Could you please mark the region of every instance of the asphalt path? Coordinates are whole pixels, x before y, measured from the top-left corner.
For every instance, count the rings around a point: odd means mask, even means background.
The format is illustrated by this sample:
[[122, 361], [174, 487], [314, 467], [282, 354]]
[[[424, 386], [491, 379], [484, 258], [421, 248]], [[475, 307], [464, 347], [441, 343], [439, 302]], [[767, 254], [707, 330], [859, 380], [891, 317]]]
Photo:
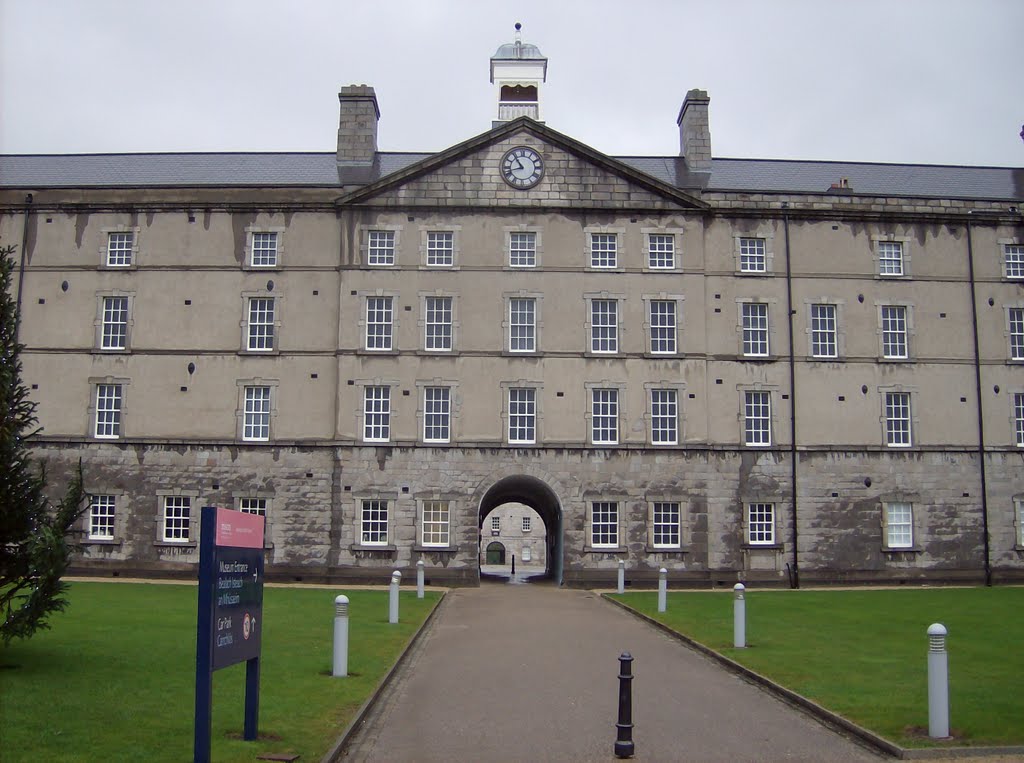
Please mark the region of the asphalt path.
[[343, 761], [429, 762], [434, 761], [615, 761], [619, 658], [624, 651], [633, 655], [633, 736], [636, 761], [879, 761], [880, 757], [678, 642], [588, 591], [558, 589], [550, 585], [486, 583], [479, 588], [452, 589], [431, 624], [344, 753]]

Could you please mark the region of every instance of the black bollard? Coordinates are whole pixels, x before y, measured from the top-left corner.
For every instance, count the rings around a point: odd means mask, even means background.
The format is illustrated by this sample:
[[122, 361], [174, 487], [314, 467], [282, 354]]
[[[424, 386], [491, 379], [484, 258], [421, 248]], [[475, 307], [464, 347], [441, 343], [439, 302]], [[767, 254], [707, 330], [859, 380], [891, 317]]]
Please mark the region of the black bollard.
[[515, 576], [515, 555], [513, 554], [511, 558], [511, 574]]
[[632, 731], [633, 727], [632, 718], [631, 685], [633, 678], [631, 671], [631, 664], [633, 659], [629, 653], [625, 652], [620, 657], [619, 691], [617, 733], [617, 737], [614, 747], [614, 753], [617, 758], [631, 758], [634, 753], [634, 743], [632, 739]]

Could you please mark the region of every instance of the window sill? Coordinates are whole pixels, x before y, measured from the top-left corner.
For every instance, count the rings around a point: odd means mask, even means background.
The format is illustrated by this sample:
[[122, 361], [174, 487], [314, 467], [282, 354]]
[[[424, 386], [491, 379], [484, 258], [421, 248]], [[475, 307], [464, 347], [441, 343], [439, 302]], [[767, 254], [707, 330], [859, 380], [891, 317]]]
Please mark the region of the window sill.
[[123, 355], [130, 354], [130, 350], [127, 348], [94, 348], [91, 354], [98, 355]]
[[755, 550], [778, 551], [783, 551], [784, 548], [783, 544], [777, 543], [767, 543], [761, 544], [745, 543], [740, 545], [743, 550]]
[[617, 547], [599, 547], [585, 546], [583, 550], [584, 553], [590, 553], [599, 554], [603, 553], [610, 554], [626, 554], [629, 550], [621, 546]]
[[888, 547], [882, 546], [882, 553], [889, 554], [898, 554], [907, 553], [914, 554], [921, 553], [924, 551], [923, 547], [918, 546], [904, 547]]
[[736, 275], [740, 277], [769, 277], [775, 275], [771, 272], [766, 270], [764, 271], [749, 271], [737, 270]]
[[396, 349], [381, 350], [372, 350], [364, 348], [360, 348], [353, 353], [358, 356], [397, 356], [401, 353]]
[[350, 546], [350, 551], [387, 553], [394, 553], [397, 551], [397, 547], [393, 544], [381, 545], [363, 545], [355, 543]]
[[194, 549], [198, 545], [196, 541], [179, 542], [169, 541], [164, 541], [156, 541], [152, 544], [156, 547], [165, 548], [185, 548]]
[[238, 351], [238, 356], [275, 356], [280, 355], [281, 351], [279, 349], [261, 350], [256, 350], [245, 348]]
[[86, 546], [102, 546], [115, 547], [123, 545], [123, 541], [118, 539], [89, 538], [82, 541], [77, 545]]
[[250, 263], [246, 263], [242, 265], [242, 270], [249, 272], [273, 272], [282, 270], [282, 266], [280, 262], [273, 265], [254, 265]]
[[678, 546], [674, 547], [660, 547], [649, 545], [645, 546], [645, 552], [649, 554], [660, 554], [681, 555], [689, 553], [690, 549], [687, 547]]
[[413, 546], [413, 551], [421, 553], [457, 553], [459, 549], [457, 547], [449, 545], [447, 546], [430, 546], [417, 544]]
[[138, 265], [134, 262], [128, 265], [111, 265], [106, 263], [102, 263], [98, 266], [98, 270], [103, 271], [110, 271], [114, 272], [121, 271], [133, 271], [138, 269]]

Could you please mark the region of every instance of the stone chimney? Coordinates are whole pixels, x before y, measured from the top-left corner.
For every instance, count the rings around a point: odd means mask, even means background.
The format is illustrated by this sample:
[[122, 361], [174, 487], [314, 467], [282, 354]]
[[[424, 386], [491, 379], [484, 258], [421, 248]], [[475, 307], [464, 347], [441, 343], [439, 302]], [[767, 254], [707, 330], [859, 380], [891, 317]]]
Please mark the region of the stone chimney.
[[339, 93], [340, 109], [337, 149], [337, 164], [342, 165], [369, 165], [373, 163], [377, 149], [377, 139], [378, 123], [380, 114], [374, 89], [365, 85], [352, 85], [342, 87]]
[[689, 170], [699, 172], [711, 172], [711, 138], [709, 126], [709, 108], [710, 98], [705, 90], [693, 89], [686, 94], [677, 120], [680, 132], [680, 156], [685, 158]]

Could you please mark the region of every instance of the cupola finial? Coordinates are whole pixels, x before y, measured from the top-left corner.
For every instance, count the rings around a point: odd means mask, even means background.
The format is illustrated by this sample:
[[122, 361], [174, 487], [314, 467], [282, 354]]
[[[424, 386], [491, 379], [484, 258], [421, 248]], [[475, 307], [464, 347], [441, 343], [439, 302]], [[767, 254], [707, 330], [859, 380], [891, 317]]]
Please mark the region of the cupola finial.
[[519, 22], [515, 22], [515, 37], [514, 42], [517, 47], [521, 46], [521, 32], [522, 24]]

